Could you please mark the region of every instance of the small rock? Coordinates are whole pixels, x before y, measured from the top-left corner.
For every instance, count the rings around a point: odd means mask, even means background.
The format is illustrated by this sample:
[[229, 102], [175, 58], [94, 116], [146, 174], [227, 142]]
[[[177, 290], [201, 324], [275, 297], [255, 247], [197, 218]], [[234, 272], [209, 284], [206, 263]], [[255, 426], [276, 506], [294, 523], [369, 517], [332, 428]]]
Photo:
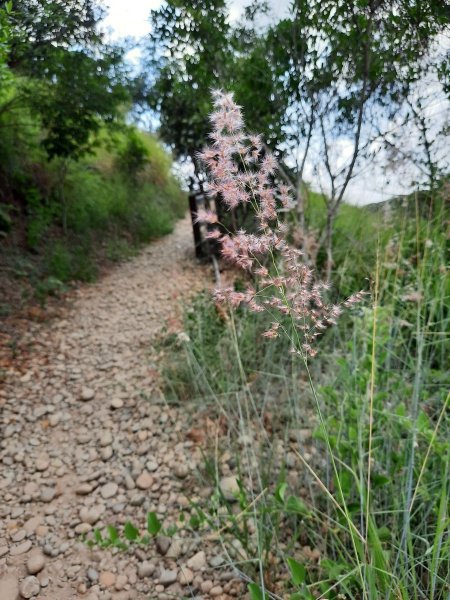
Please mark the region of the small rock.
[[40, 472], [47, 470], [50, 464], [48, 457], [41, 456], [36, 459], [35, 467], [37, 471], [42, 471]]
[[152, 486], [153, 482], [153, 478], [147, 471], [143, 471], [136, 480], [136, 484], [138, 488], [142, 490], [146, 490], [150, 488]]
[[158, 464], [157, 462], [153, 460], [148, 460], [145, 465], [146, 469], [150, 472], [153, 472], [157, 470], [158, 468]]
[[213, 582], [210, 580], [206, 580], [202, 582], [200, 588], [202, 592], [207, 593], [213, 588]]
[[16, 546], [11, 547], [10, 552], [11, 556], [18, 556], [23, 554], [29, 551], [32, 546], [32, 542], [29, 540], [27, 540], [22, 543]]
[[182, 568], [178, 576], [178, 582], [182, 585], [187, 585], [191, 584], [194, 578], [194, 575], [193, 571], [186, 567]]
[[140, 506], [144, 503], [145, 499], [144, 495], [140, 494], [134, 494], [130, 499], [130, 505], [133, 506]]
[[92, 389], [87, 387], [83, 387], [81, 391], [80, 398], [83, 401], [88, 401], [93, 399], [95, 395], [95, 391]]
[[12, 541], [16, 543], [19, 542], [23, 541], [27, 535], [27, 533], [25, 529], [18, 529], [11, 537]]
[[45, 559], [44, 555], [39, 552], [30, 556], [26, 564], [27, 570], [30, 575], [35, 575], [43, 569], [45, 565]]
[[127, 575], [121, 574], [116, 577], [115, 586], [114, 586], [116, 591], [120, 591], [124, 589], [128, 582], [128, 578]]
[[80, 495], [83, 496], [87, 495], [92, 492], [93, 488], [89, 483], [82, 483], [76, 487], [75, 491], [76, 495]]
[[38, 492], [39, 492], [39, 486], [34, 482], [28, 482], [24, 487], [24, 494], [27, 495], [32, 496]]
[[115, 483], [111, 482], [104, 485], [101, 489], [101, 494], [102, 498], [106, 499], [111, 498], [117, 494], [118, 490], [118, 485]]
[[54, 413], [49, 416], [49, 424], [51, 427], [55, 427], [59, 422], [61, 418], [60, 414], [58, 413]]
[[89, 568], [87, 571], [87, 578], [93, 583], [97, 582], [99, 578], [98, 572], [94, 569], [93, 568]]
[[79, 514], [81, 519], [83, 523], [87, 523], [91, 525], [95, 524], [101, 517], [104, 511], [104, 506], [93, 506], [91, 507], [82, 507]]
[[99, 444], [101, 447], [105, 447], [111, 444], [113, 440], [113, 439], [112, 435], [110, 431], [104, 431], [101, 435], [99, 440]]
[[182, 552], [182, 543], [180, 540], [174, 539], [176, 540], [173, 540], [166, 554], [166, 558], [178, 559]]
[[161, 555], [165, 555], [168, 551], [171, 544], [171, 538], [170, 538], [166, 536], [158, 536], [156, 542], [156, 546], [158, 551]]
[[223, 588], [220, 586], [215, 586], [209, 591], [209, 595], [212, 597], [216, 597], [221, 595], [223, 592]]
[[204, 551], [199, 551], [192, 557], [187, 561], [187, 566], [191, 569], [195, 571], [196, 571], [200, 570], [206, 566], [206, 556]]
[[56, 493], [56, 489], [52, 487], [43, 487], [41, 490], [40, 496], [40, 500], [47, 503], [51, 502], [55, 497]]
[[177, 464], [174, 470], [176, 477], [183, 479], [188, 475], [189, 471], [188, 466], [183, 463], [179, 463], [181, 464]]
[[0, 546], [0, 558], [8, 553], [9, 549], [8, 546]]
[[38, 527], [42, 524], [43, 520], [44, 519], [40, 516], [34, 516], [36, 517], [31, 517], [29, 520], [24, 523], [24, 528], [26, 531], [28, 535], [30, 535], [35, 532]]
[[22, 581], [20, 585], [20, 593], [23, 598], [28, 599], [38, 595], [40, 591], [41, 587], [38, 579], [34, 576], [29, 576]]
[[86, 523], [79, 523], [75, 528], [74, 530], [76, 534], [80, 534], [80, 535], [88, 533], [90, 530], [91, 532], [92, 527], [90, 524]]
[[100, 573], [99, 581], [101, 586], [105, 588], [107, 588], [113, 586], [116, 580], [116, 577], [114, 573], [108, 571], [104, 571]]
[[224, 564], [225, 560], [223, 556], [222, 555], [219, 555], [212, 557], [209, 561], [210, 566], [214, 568], [216, 568]]
[[226, 500], [233, 502], [237, 500], [237, 496], [240, 494], [240, 489], [238, 484], [238, 480], [236, 476], [226, 476], [228, 477], [223, 477], [220, 481], [219, 485], [220, 489]]
[[115, 398], [111, 401], [110, 406], [113, 409], [119, 409], [123, 407], [124, 405], [124, 403], [122, 399], [118, 398]]
[[144, 561], [138, 565], [138, 577], [142, 579], [150, 576], [154, 573], [155, 569], [155, 565], [147, 561]]
[[108, 446], [101, 448], [100, 454], [103, 461], [105, 461], [109, 460], [112, 456], [113, 454], [113, 450], [111, 446], [109, 444]]
[[173, 583], [177, 580], [177, 575], [178, 575], [176, 570], [166, 570], [164, 569], [161, 574], [159, 578], [159, 583], [165, 586], [167, 586]]

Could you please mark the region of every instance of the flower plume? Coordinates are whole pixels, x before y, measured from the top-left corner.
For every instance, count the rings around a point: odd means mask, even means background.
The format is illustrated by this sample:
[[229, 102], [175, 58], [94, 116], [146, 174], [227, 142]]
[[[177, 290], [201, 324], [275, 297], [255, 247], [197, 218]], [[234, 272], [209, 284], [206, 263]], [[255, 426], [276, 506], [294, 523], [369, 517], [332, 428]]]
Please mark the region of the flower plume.
[[[265, 150], [261, 135], [246, 134], [241, 108], [234, 102], [233, 94], [220, 91], [213, 91], [214, 108], [211, 118], [213, 129], [211, 136], [212, 144], [198, 156], [205, 164], [211, 176], [208, 188], [210, 195], [219, 195], [226, 207], [231, 211], [242, 204], [249, 204], [253, 207], [258, 224], [259, 233], [255, 234], [240, 230], [233, 235], [220, 233], [219, 229], [210, 230], [207, 237], [219, 240], [223, 258], [250, 273], [258, 284], [257, 289], [250, 286], [243, 292], [238, 292], [230, 288], [215, 290], [216, 302], [227, 302], [233, 309], [245, 303], [252, 312], [268, 311], [273, 317], [279, 315], [263, 335], [268, 338], [278, 337], [282, 332], [288, 336], [292, 345], [292, 351], [305, 358], [317, 354], [313, 344], [321, 333], [336, 322], [344, 308], [349, 308], [362, 300], [363, 292], [354, 294], [340, 305], [329, 303], [326, 298], [328, 284], [316, 280], [314, 273], [310, 267], [302, 261], [302, 253], [288, 244], [286, 240], [286, 226], [280, 220], [280, 213], [290, 209], [293, 203], [289, 186], [283, 184], [276, 187], [274, 182], [278, 167], [276, 157]], [[217, 223], [217, 216], [209, 211], [198, 211], [197, 220], [211, 224]]]

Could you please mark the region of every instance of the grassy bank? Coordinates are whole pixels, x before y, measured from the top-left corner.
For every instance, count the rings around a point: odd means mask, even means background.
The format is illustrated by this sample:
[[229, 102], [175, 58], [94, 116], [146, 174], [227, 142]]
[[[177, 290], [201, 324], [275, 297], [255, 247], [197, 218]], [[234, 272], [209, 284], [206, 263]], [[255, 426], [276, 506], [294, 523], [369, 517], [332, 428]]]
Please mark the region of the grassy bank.
[[[75, 280], [90, 281], [95, 280], [100, 265], [131, 256], [141, 244], [171, 232], [174, 224], [186, 211], [186, 198], [171, 170], [171, 158], [154, 137], [124, 125], [111, 130], [105, 129], [98, 136], [94, 151], [77, 161], [60, 159], [48, 160], [40, 144], [40, 131], [23, 110], [16, 114], [6, 114], [1, 129], [7, 133], [0, 144], [1, 168], [0, 236], [2, 271], [10, 289], [16, 285], [20, 295], [14, 295], [14, 303], [27, 301], [32, 295], [42, 300], [50, 293], [56, 293]], [[12, 298], [5, 297], [2, 302], [1, 313], [8, 314]]]

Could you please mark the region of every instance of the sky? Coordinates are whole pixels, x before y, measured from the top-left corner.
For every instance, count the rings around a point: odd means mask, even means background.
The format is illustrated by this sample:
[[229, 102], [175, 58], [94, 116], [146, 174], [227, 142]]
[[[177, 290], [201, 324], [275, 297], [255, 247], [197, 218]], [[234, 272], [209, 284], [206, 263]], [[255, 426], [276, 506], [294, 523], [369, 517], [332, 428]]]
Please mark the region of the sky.
[[[104, 25], [108, 30], [113, 40], [128, 37], [140, 38], [150, 31], [149, 16], [151, 10], [160, 7], [163, 0], [103, 0], [108, 12]], [[395, 195], [408, 193], [411, 189], [403, 184], [411, 177], [394, 173], [388, 173], [375, 163], [365, 166], [357, 176], [350, 183], [345, 198], [348, 202], [360, 204], [383, 201]], [[314, 172], [314, 164], [308, 163], [305, 170], [306, 179], [312, 184], [313, 189], [327, 191], [326, 178], [325, 174]], [[343, 164], [351, 158], [352, 148], [351, 140], [341, 139], [334, 146], [337, 156], [337, 162]], [[276, 20], [287, 13], [291, 0], [268, 0], [271, 11], [270, 19]], [[237, 20], [244, 6], [248, 4], [250, 0], [229, 0], [231, 20]], [[131, 62], [138, 62], [139, 50], [133, 50], [128, 57]]]

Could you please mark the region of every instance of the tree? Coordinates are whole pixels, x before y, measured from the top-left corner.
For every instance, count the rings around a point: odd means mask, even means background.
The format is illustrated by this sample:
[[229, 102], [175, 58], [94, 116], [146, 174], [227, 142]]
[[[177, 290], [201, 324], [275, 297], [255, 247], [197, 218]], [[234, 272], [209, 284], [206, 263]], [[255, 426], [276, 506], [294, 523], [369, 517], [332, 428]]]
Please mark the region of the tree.
[[[320, 240], [326, 251], [326, 273], [329, 278], [332, 267], [332, 234], [334, 222], [350, 182], [354, 177], [361, 160], [369, 160], [373, 154], [372, 140], [379, 137], [379, 129], [385, 127], [404, 106], [412, 85], [423, 75], [433, 42], [446, 26], [446, 6], [437, 0], [427, 3], [416, 0], [356, 0], [295, 0], [292, 4], [291, 16], [275, 26], [271, 32], [278, 75], [283, 81], [289, 100], [290, 117], [286, 122], [293, 132], [290, 139], [297, 145], [301, 134], [306, 135], [297, 175], [301, 180], [306, 159], [313, 147], [315, 163], [321, 163], [316, 173], [325, 175], [328, 180], [325, 198], [327, 203], [327, 223]], [[345, 141], [350, 148], [349, 158], [345, 161], [338, 155], [339, 141]], [[280, 40], [288, 40], [281, 50], [275, 47]], [[298, 119], [297, 130], [291, 125]]]
[[244, 23], [237, 27], [230, 26], [227, 3], [223, 0], [187, 2], [183, 0], [169, 0], [159, 9], [151, 13], [152, 29], [148, 47], [150, 70], [155, 78], [150, 83], [147, 101], [158, 112], [160, 119], [159, 132], [163, 140], [171, 146], [177, 158], [190, 158], [193, 162], [198, 175], [201, 168], [196, 161], [197, 152], [206, 145], [210, 128], [209, 115], [212, 109], [211, 92], [215, 87], [235, 91], [236, 100], [242, 105], [249, 126], [256, 131], [263, 131], [269, 145], [275, 147], [280, 143], [282, 115], [284, 111], [283, 100], [277, 89], [270, 61], [267, 56], [264, 37], [258, 34], [252, 24], [258, 11], [265, 7], [255, 6], [246, 11]]
[[52, 54], [63, 48], [67, 49], [76, 47], [87, 49], [97, 48], [104, 40], [98, 26], [105, 13], [96, 0], [12, 0], [11, 23], [11, 46], [9, 56], [9, 64], [12, 69], [19, 71], [23, 74], [42, 77], [52, 74], [48, 62], [55, 63], [51, 58]]

